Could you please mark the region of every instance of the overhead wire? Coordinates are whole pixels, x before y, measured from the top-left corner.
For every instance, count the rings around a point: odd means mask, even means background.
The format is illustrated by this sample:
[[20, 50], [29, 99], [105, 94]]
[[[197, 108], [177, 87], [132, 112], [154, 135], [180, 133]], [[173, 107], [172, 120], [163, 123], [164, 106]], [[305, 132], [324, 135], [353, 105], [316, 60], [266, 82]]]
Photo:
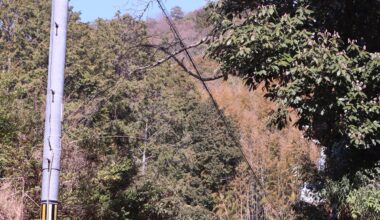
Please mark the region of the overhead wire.
[[[201, 83], [204, 89], [208, 95], [211, 100], [214, 107], [222, 121], [228, 134], [235, 144], [239, 150], [244, 160], [248, 166], [256, 183], [263, 189], [265, 188], [256, 174], [253, 167], [249, 161], [247, 156], [243, 149], [240, 147], [240, 142], [231, 130], [231, 127], [228, 122], [224, 114], [220, 108], [218, 104], [211, 91], [204, 80], [203, 81], [202, 75], [199, 69], [192, 56], [188, 50], [184, 41], [174, 23], [169, 16], [165, 7], [161, 0], [156, 0], [156, 1], [164, 16], [174, 36], [179, 43], [180, 47], [182, 47], [183, 51], [186, 55], [199, 78], [197, 78]], [[272, 201], [268, 197], [267, 200], [274, 210], [276, 209]]]
[[[237, 146], [241, 145], [240, 144], [240, 143], [232, 132], [229, 125], [228, 124], [223, 112], [222, 112], [211, 91], [204, 80], [202, 80], [202, 75], [199, 70], [199, 69], [194, 60], [187, 49], [186, 50], [186, 46], [174, 24], [171, 20], [167, 13], [165, 8], [161, 1], [162, 0], [157, 0], [158, 4], [164, 15], [173, 33], [179, 42], [180, 46], [184, 48], [183, 49], [190, 62], [199, 78], [200, 82], [201, 82], [203, 87], [212, 101], [213, 105], [223, 122], [229, 134]], [[254, 171], [254, 170], [250, 163], [245, 153], [242, 149], [243, 148], [239, 148], [244, 158], [244, 159], [252, 171]]]

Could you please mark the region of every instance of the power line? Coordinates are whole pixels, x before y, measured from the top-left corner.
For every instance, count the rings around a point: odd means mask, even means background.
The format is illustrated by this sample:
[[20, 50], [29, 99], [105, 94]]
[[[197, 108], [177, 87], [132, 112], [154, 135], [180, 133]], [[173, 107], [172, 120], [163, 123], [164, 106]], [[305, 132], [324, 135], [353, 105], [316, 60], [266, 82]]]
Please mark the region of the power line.
[[[201, 82], [203, 87], [207, 93], [211, 100], [216, 110], [223, 122], [228, 134], [238, 148], [242, 155], [244, 160], [249, 167], [252, 173], [253, 177], [259, 186], [264, 190], [264, 186], [261, 183], [248, 159], [248, 157], [240, 146], [240, 142], [231, 130], [230, 125], [228, 124], [224, 114], [221, 110], [212, 93], [203, 79], [200, 71], [194, 60], [188, 50], [185, 43], [175, 25], [169, 16], [165, 7], [161, 0], [156, 0], [160, 9], [161, 9], [168, 24], [173, 33], [174, 37], [176, 38], [189, 60], [191, 64], [199, 78]], [[277, 211], [272, 201], [268, 200], [273, 209]], [[265, 195], [265, 190], [264, 193]]]
[[[180, 45], [183, 49], [186, 55], [191, 63], [203, 86], [211, 100], [217, 112], [221, 118], [228, 132], [228, 133], [238, 147], [240, 143], [230, 129], [230, 127], [228, 124], [223, 112], [221, 111], [219, 106], [211, 92], [206, 83], [202, 78], [202, 74], [200, 72], [198, 67], [194, 61], [194, 60], [187, 49], [185, 44], [183, 40], [175, 26], [168, 15], [164, 6], [161, 1], [162, 0], [157, 0], [157, 2], [165, 17], [173, 33], [177, 39]], [[244, 159], [252, 171], [255, 171], [249, 162], [249, 161], [242, 148], [239, 148], [244, 158]]]

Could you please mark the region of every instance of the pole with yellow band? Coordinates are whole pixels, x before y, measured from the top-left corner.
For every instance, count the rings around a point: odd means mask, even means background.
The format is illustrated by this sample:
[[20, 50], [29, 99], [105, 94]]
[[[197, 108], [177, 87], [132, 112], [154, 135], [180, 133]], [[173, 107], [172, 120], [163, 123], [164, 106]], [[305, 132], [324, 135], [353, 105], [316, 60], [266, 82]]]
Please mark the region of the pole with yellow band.
[[42, 204], [41, 211], [41, 220], [57, 220], [58, 209], [58, 205], [56, 204], [52, 204], [46, 205], [48, 204]]
[[68, 16], [68, 0], [52, 0], [51, 28], [50, 39], [49, 62], [47, 86], [45, 121], [44, 140], [42, 171], [41, 209], [41, 220], [53, 220], [57, 219], [57, 210], [60, 167], [61, 147], [61, 139], [63, 115], [63, 103], [64, 77], [66, 50], [67, 22]]

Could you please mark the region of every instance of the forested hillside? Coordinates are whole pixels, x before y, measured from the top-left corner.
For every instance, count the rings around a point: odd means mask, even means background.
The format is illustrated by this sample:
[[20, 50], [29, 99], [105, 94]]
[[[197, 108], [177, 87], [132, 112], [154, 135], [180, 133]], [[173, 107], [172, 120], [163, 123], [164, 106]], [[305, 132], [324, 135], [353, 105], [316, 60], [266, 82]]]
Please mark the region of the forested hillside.
[[378, 1], [316, 1], [312, 0], [298, 1], [254, 1], [222, 0], [209, 5], [210, 19], [213, 24], [212, 39], [209, 45], [208, 55], [218, 62], [223, 73], [240, 77], [251, 90], [263, 87], [265, 96], [282, 107], [277, 111], [279, 125], [288, 122], [289, 108], [297, 114], [297, 119], [294, 124], [309, 138], [314, 140], [325, 148], [327, 165], [314, 179], [318, 200], [317, 204], [303, 206], [306, 215], [302, 218], [321, 219], [348, 219], [352, 218], [369, 219], [379, 219], [379, 183], [380, 105], [379, 101], [380, 89], [380, 65], [378, 41], [379, 14], [380, 6]]
[[[70, 11], [65, 88], [65, 114], [63, 142], [63, 160], [61, 182], [61, 218], [98, 219], [166, 219], [170, 218], [189, 219], [211, 219], [216, 217], [212, 212], [216, 202], [213, 195], [231, 180], [240, 161], [240, 156], [234, 144], [230, 141], [209, 102], [201, 100], [200, 95], [189, 78], [169, 64], [147, 71], [132, 71], [148, 62], [151, 51], [137, 46], [146, 42], [146, 29], [144, 24], [128, 16], [117, 15], [112, 21], [99, 20], [93, 24], [80, 23], [78, 14]], [[1, 6], [1, 144], [0, 152], [1, 178], [22, 177], [25, 181], [25, 192], [35, 201], [39, 202], [43, 120], [49, 36], [49, 1], [2, 1]], [[25, 199], [25, 219], [39, 218], [39, 209], [29, 199]]]
[[[225, 124], [183, 53], [172, 55], [182, 48], [163, 17], [145, 20], [118, 13], [113, 19], [84, 23], [74, 8], [70, 8], [65, 79], [62, 167], [60, 182], [59, 219], [248, 219], [377, 219], [380, 214], [380, 152], [380, 68], [378, 32], [380, 6], [377, 0], [363, 1], [265, 1], [219, 0], [209, 3], [206, 8], [185, 14], [178, 7], [171, 9], [171, 17], [187, 45], [196, 45], [189, 50], [204, 77], [223, 76], [206, 82], [226, 119]], [[43, 131], [49, 51], [50, 1], [0, 0], [0, 219], [35, 219], [39, 217]]]

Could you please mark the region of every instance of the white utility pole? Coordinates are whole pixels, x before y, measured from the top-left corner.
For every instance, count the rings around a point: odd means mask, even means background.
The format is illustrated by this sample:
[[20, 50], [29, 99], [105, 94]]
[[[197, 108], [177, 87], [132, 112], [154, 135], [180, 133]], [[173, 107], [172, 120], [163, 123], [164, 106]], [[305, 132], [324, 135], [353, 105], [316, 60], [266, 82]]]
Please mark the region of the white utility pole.
[[68, 14], [68, 0], [52, 0], [51, 30], [50, 35], [49, 67], [47, 87], [45, 122], [44, 141], [43, 157], [42, 180], [41, 205], [41, 220], [57, 220], [58, 193], [60, 168], [61, 144], [61, 131], [63, 115], [63, 100], [66, 47], [67, 24]]

